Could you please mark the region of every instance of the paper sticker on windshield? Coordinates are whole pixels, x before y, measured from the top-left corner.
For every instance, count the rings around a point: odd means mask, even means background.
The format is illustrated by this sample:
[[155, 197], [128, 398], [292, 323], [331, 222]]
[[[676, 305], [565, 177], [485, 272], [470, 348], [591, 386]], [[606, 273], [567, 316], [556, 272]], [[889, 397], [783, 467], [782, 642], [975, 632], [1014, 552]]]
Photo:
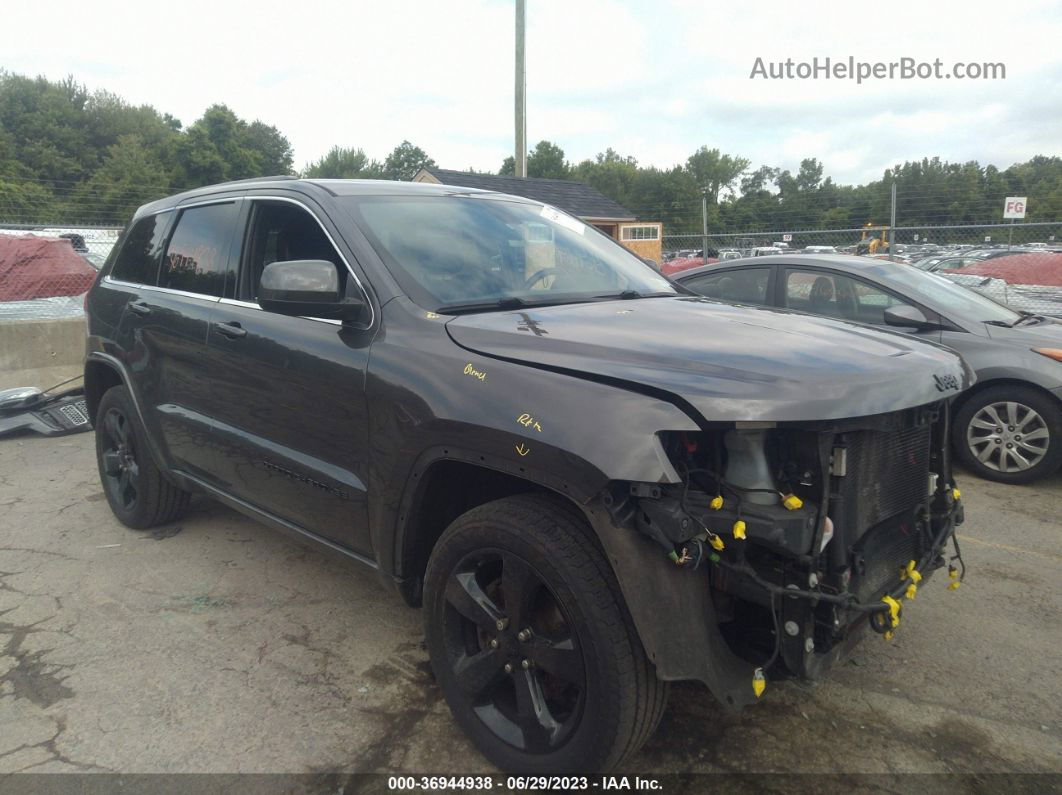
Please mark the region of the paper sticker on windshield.
[[577, 220], [566, 215], [548, 206], [543, 206], [540, 215], [544, 218], [556, 224], [575, 232], [581, 236], [585, 233], [585, 225]]

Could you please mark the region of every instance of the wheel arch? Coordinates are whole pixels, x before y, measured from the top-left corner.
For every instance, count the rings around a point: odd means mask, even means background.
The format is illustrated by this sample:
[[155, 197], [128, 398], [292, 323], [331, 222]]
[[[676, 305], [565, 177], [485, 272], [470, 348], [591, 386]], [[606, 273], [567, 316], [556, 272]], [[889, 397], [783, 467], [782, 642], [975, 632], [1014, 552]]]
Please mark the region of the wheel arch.
[[1031, 389], [1039, 394], [1048, 398], [1062, 411], [1062, 401], [1057, 393], [1034, 382], [1012, 376], [989, 377], [984, 380], [979, 379], [973, 386], [965, 391], [956, 398], [952, 407], [952, 416], [955, 417], [970, 400], [987, 389], [1002, 386], [1018, 387]]
[[97, 351], [90, 353], [86, 359], [84, 371], [84, 382], [87, 408], [94, 423], [100, 401], [107, 390], [116, 386], [124, 386], [128, 391], [141, 426], [145, 431], [147, 447], [155, 465], [169, 480], [173, 478], [162, 454], [157, 441], [148, 430], [140, 400], [124, 367], [119, 360], [108, 354]]
[[[567, 483], [552, 475], [532, 467], [515, 465], [510, 461], [485, 453], [448, 446], [424, 451], [411, 471], [394, 521], [393, 563], [390, 567], [404, 599], [412, 606], [420, 606], [423, 575], [432, 550], [445, 528], [460, 515], [480, 505], [508, 496], [524, 493], [553, 494], [565, 500], [585, 517], [584, 504], [605, 486], [605, 480], [593, 485]], [[588, 534], [600, 547], [600, 540], [587, 521]]]
[[84, 386], [86, 403], [90, 418], [95, 419], [100, 401], [105, 393], [112, 387], [125, 384], [122, 374], [116, 366], [107, 361], [93, 358], [86, 361], [84, 368]]

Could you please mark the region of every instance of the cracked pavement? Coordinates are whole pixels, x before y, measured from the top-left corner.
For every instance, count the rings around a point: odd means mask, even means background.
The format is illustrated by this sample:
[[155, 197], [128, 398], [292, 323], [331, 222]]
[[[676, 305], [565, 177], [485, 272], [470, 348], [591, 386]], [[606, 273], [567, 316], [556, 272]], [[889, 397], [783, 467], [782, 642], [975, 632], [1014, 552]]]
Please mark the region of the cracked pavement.
[[[146, 532], [131, 531], [113, 519], [98, 484], [91, 433], [61, 438], [22, 437], [0, 440], [0, 772], [315, 773], [350, 772], [469, 774], [492, 770], [457, 730], [432, 681], [421, 640], [420, 615], [384, 589], [374, 574], [306, 547], [217, 504], [197, 497], [183, 521]], [[865, 773], [1062, 773], [1062, 575], [1059, 522], [1062, 474], [1030, 487], [1008, 487], [960, 476], [968, 516], [960, 537], [969, 572], [963, 588], [949, 593], [940, 572], [920, 590], [893, 642], [869, 636], [848, 662], [819, 683], [771, 682], [760, 704], [739, 715], [726, 714], [695, 684], [676, 685], [661, 728], [624, 772], [642, 774], [682, 772]]]

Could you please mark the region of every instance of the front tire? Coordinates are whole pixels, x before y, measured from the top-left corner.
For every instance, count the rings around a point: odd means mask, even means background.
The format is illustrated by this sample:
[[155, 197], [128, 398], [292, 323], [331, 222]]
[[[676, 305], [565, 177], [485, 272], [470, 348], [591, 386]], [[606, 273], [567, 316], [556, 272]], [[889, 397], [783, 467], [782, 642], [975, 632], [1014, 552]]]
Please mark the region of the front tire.
[[113, 514], [126, 526], [136, 529], [144, 529], [175, 521], [183, 515], [188, 505], [190, 494], [169, 482], [155, 465], [146, 445], [146, 434], [138, 420], [132, 400], [125, 386], [119, 385], [109, 389], [100, 400], [95, 422], [97, 460], [102, 485]]
[[658, 679], [641, 646], [610, 566], [592, 541], [583, 516], [561, 499], [548, 495], [523, 495], [501, 499], [475, 508], [453, 522], [434, 547], [425, 577], [424, 630], [434, 672], [457, 723], [490, 761], [506, 772], [529, 775], [586, 774], [607, 771], [637, 751], [656, 727], [666, 705], [668, 686]]
[[1056, 472], [1062, 462], [1062, 409], [1056, 401], [1032, 388], [1020, 386], [997, 386], [984, 389], [967, 400], [956, 414], [953, 432], [954, 449], [961, 463], [980, 477], [1002, 483], [1017, 484], [1029, 483]]

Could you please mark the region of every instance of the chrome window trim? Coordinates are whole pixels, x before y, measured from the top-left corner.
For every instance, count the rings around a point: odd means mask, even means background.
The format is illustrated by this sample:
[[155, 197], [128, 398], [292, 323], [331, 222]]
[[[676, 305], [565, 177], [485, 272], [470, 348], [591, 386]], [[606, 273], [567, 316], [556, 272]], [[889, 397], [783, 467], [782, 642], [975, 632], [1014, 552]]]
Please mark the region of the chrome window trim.
[[180, 290], [118, 280], [113, 278], [109, 274], [104, 277], [103, 282], [123, 287], [135, 288], [136, 289], [191, 298], [213, 303], [217, 303], [222, 300], [220, 297]]
[[[361, 292], [370, 311], [370, 317], [365, 328], [371, 328], [376, 321], [375, 310], [369, 293], [330, 233], [316, 213], [306, 204], [300, 200], [284, 196], [266, 195], [245, 195], [243, 199], [250, 202], [259, 201], [278, 201], [287, 202], [299, 206], [313, 217], [342, 261], [348, 272]], [[319, 318], [306, 318], [313, 320], [342, 326], [342, 321]]]
[[[256, 303], [243, 301], [234, 299], [222, 298], [219, 304], [250, 309], [261, 312], [265, 311], [261, 306]], [[342, 321], [333, 319], [308, 316], [293, 316], [302, 319], [334, 325], [342, 325]]]

